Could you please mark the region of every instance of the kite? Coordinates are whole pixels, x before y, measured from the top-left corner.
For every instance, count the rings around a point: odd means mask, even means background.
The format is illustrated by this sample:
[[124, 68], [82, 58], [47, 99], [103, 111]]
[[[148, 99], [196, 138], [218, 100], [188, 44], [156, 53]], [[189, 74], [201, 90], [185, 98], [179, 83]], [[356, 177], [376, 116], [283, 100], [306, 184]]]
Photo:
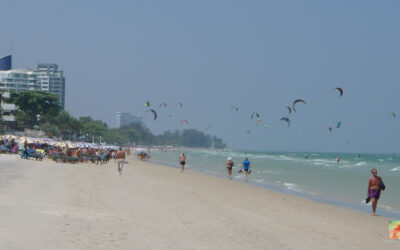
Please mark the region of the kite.
[[292, 107], [294, 111], [295, 112], [296, 112], [295, 105], [300, 102], [306, 104], [307, 104], [304, 100], [300, 99], [298, 99], [294, 101], [292, 105]]
[[150, 111], [152, 112], [154, 116], [153, 120], [156, 120], [158, 117], [158, 115], [156, 111], [152, 109], [151, 110], [146, 110], [145, 113], [149, 112]]
[[288, 127], [290, 127], [291, 123], [289, 118], [287, 117], [283, 117], [279, 120], [284, 121], [288, 123]]
[[336, 126], [337, 130], [338, 129], [341, 127], [341, 123], [343, 122], [339, 121]]
[[253, 112], [251, 116], [251, 119], [255, 118], [253, 117], [259, 118], [260, 116], [257, 112]]
[[332, 127], [330, 125], [328, 129], [330, 134], [332, 133]]
[[150, 105], [151, 107], [150, 102], [148, 102], [148, 101], [144, 103], [145, 108], [146, 107], [150, 107]]
[[180, 123], [183, 124], [184, 123], [189, 124], [189, 121], [187, 120], [181, 120]]
[[231, 108], [231, 112], [232, 111], [238, 112], [239, 110], [240, 109], [236, 106], [232, 106]]
[[287, 106], [283, 107], [286, 108], [287, 108], [289, 113], [290, 115], [292, 111], [291, 107]]
[[393, 112], [389, 115], [392, 116], [394, 118], [396, 118], [396, 114]]
[[262, 119], [258, 119], [254, 122], [256, 122], [256, 126], [258, 126], [258, 123], [264, 120]]
[[338, 90], [340, 94], [340, 96], [342, 96], [344, 92], [342, 88], [338, 87], [332, 90]]
[[160, 107], [164, 106], [166, 109], [167, 105], [165, 102], [162, 103], [158, 106]]

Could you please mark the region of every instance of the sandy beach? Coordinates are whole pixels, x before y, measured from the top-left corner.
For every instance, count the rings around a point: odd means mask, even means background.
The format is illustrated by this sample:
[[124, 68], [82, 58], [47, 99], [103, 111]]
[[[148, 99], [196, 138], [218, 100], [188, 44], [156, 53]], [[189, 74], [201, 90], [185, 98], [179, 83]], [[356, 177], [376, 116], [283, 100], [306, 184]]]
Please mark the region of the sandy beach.
[[371, 215], [339, 207], [314, 202], [301, 197], [276, 192], [238, 182], [190, 171], [180, 174], [179, 169], [136, 160], [131, 158], [122, 175], [117, 175], [116, 164], [112, 161], [105, 165], [85, 164], [65, 164], [49, 161], [21, 160], [18, 156], [0, 155], [0, 245], [0, 249], [400, 249], [400, 242], [387, 241], [387, 229], [389, 218]]

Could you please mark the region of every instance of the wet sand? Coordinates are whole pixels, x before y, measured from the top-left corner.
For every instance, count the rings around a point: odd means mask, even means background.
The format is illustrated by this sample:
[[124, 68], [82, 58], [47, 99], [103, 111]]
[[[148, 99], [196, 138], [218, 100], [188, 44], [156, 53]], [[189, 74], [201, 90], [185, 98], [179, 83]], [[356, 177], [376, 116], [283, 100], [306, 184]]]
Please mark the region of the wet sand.
[[[130, 159], [121, 176], [117, 174], [116, 164], [112, 161], [106, 165], [84, 164], [65, 164], [48, 161], [23, 160], [9, 155], [0, 155], [0, 172], [3, 176], [0, 185], [0, 249], [400, 249], [400, 242], [387, 241], [387, 227], [389, 218], [371, 215], [339, 207], [314, 202], [301, 197], [280, 193], [233, 181], [195, 172], [187, 171], [181, 175], [178, 169]], [[3, 172], [11, 167], [13, 171]]]

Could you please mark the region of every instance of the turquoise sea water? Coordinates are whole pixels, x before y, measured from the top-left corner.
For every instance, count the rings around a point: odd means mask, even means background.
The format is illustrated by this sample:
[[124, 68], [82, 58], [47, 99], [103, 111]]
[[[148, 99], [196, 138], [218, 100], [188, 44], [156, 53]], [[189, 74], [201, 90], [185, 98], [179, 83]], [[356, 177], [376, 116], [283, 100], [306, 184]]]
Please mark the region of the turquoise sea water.
[[[283, 192], [304, 196], [310, 199], [355, 209], [370, 213], [371, 207], [363, 202], [366, 197], [368, 180], [371, 176], [370, 171], [373, 167], [377, 168], [378, 175], [382, 177], [387, 189], [382, 193], [377, 214], [391, 217], [400, 218], [400, 155], [368, 154], [330, 153], [270, 153], [230, 151], [196, 150], [185, 150], [188, 159], [187, 168], [196, 171], [227, 178], [225, 164], [228, 156], [232, 157], [235, 164], [233, 175], [234, 181], [244, 181], [243, 174], [236, 173], [245, 157], [248, 157], [252, 165], [252, 172], [249, 178], [249, 184], [255, 185]], [[151, 151], [152, 162], [179, 167], [179, 152], [172, 150], [167, 152]], [[340, 162], [336, 163], [337, 156], [341, 158]]]

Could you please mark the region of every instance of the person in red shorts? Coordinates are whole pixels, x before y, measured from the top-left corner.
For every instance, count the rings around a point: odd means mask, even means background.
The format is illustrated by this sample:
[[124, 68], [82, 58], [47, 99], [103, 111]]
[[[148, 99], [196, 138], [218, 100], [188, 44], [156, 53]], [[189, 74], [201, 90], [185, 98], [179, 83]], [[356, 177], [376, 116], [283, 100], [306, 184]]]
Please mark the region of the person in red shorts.
[[371, 171], [372, 176], [369, 180], [368, 185], [368, 191], [367, 196], [372, 202], [372, 209], [373, 211], [372, 216], [375, 216], [376, 214], [376, 210], [378, 201], [380, 197], [381, 191], [385, 189], [383, 182], [381, 177], [377, 176], [377, 170], [376, 168], [372, 168]]

